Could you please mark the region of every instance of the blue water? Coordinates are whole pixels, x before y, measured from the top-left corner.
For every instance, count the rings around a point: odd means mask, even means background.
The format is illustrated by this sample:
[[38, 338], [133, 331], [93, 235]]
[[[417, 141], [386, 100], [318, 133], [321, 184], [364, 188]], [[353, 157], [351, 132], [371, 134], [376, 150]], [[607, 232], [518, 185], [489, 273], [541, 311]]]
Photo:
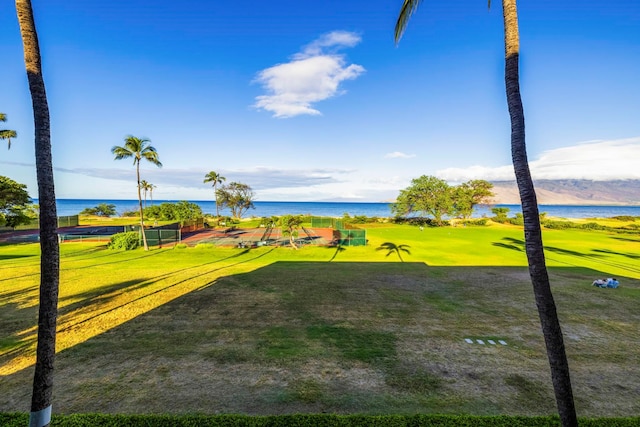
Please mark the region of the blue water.
[[[262, 217], [277, 216], [287, 214], [308, 214], [316, 216], [341, 217], [347, 212], [350, 216], [363, 215], [369, 217], [391, 217], [390, 203], [359, 203], [337, 202], [276, 202], [258, 201], [254, 203], [256, 208], [248, 211], [244, 217]], [[539, 212], [546, 212], [548, 216], [567, 218], [603, 218], [622, 215], [640, 216], [640, 206], [583, 206], [561, 205], [540, 205]], [[76, 215], [86, 208], [94, 207], [101, 203], [114, 204], [118, 214], [138, 209], [138, 200], [102, 200], [80, 199], [57, 199], [58, 216]], [[200, 206], [204, 213], [215, 214], [215, 203], [211, 201], [192, 201]], [[474, 213], [473, 217], [492, 216], [491, 207], [479, 206]], [[519, 205], [495, 205], [499, 207], [506, 207], [510, 209], [509, 217], [522, 210]], [[153, 205], [165, 202], [174, 202], [176, 201], [154, 200]], [[229, 210], [221, 210], [221, 215], [230, 215]], [[147, 206], [151, 205], [151, 201], [147, 201]], [[37, 198], [33, 202], [37, 204]]]

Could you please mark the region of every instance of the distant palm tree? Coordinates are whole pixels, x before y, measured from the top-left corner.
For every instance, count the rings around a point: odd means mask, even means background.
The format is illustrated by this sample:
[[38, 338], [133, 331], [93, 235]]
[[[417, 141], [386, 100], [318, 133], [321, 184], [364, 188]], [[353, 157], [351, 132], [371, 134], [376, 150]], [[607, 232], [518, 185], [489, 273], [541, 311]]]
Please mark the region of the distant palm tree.
[[41, 256], [36, 361], [32, 392], [30, 419], [30, 425], [48, 426], [50, 422], [53, 385], [59, 281], [59, 244], [57, 232], [57, 214], [51, 150], [50, 120], [48, 104], [42, 71], [40, 51], [31, 2], [30, 0], [16, 0], [16, 9], [23, 45], [25, 64], [34, 115], [35, 145], [35, 157], [40, 211], [39, 222], [39, 234]]
[[153, 190], [158, 186], [156, 186], [153, 184], [149, 184], [149, 190], [151, 206], [153, 206]]
[[133, 162], [136, 167], [137, 186], [139, 206], [140, 224], [143, 241], [144, 250], [148, 252], [148, 246], [144, 229], [144, 221], [141, 192], [140, 167], [140, 161], [144, 159], [159, 167], [162, 166], [156, 149], [149, 144], [150, 140], [129, 135], [125, 138], [125, 142], [124, 146], [116, 146], [112, 147], [111, 151], [115, 156], [115, 160], [119, 160], [133, 157]]
[[148, 207], [147, 206], [147, 194], [152, 188], [152, 184], [151, 184], [145, 180], [142, 180], [140, 183], [141, 188], [144, 193], [144, 208]]
[[[563, 427], [577, 426], [577, 417], [573, 397], [568, 364], [560, 325], [546, 267], [537, 200], [527, 158], [525, 139], [525, 123], [519, 81], [519, 33], [516, 0], [502, 0], [504, 29], [505, 55], [505, 80], [507, 100], [511, 123], [511, 148], [513, 165], [520, 196], [524, 222], [525, 250], [528, 259], [529, 271], [546, 347], [558, 411]], [[395, 29], [396, 44], [401, 37], [411, 16], [422, 0], [404, 0]]]
[[[8, 144], [8, 149], [10, 149], [11, 145], [11, 138], [16, 138], [17, 134], [15, 130], [0, 130], [0, 140], [2, 140], [6, 139]], [[2, 113], [0, 113], [0, 122], [4, 122], [8, 119], [6, 119], [6, 114]]]
[[216, 217], [218, 218], [220, 217], [219, 210], [219, 206], [217, 194], [217, 185], [222, 183], [227, 179], [218, 173], [214, 171], [210, 171], [207, 175], [205, 175], [204, 183], [208, 183], [211, 182], [214, 189], [215, 200], [216, 206]]

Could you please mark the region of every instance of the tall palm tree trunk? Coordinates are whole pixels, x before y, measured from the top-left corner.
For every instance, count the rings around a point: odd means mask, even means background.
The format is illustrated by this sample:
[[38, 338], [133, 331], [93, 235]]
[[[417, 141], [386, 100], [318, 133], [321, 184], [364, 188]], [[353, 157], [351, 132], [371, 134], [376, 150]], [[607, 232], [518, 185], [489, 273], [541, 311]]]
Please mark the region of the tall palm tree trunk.
[[214, 183], [214, 192], [216, 207], [216, 218], [218, 219], [220, 218], [219, 209], [218, 199], [217, 190], [217, 183]]
[[544, 337], [558, 411], [563, 427], [578, 426], [573, 397], [568, 364], [560, 325], [546, 267], [536, 194], [530, 173], [526, 151], [524, 115], [519, 85], [519, 36], [516, 0], [503, 0], [503, 10], [505, 33], [505, 49], [506, 59], [505, 78], [508, 108], [511, 120], [511, 141], [512, 159], [521, 201], [524, 222], [525, 246], [531, 280]]
[[40, 210], [39, 221], [40, 226], [41, 268], [39, 295], [38, 326], [36, 360], [31, 402], [30, 425], [41, 427], [49, 425], [50, 420], [53, 384], [59, 280], [59, 245], [57, 233], [57, 215], [51, 149], [49, 111], [42, 71], [38, 39], [30, 0], [16, 0], [16, 8], [23, 44], [26, 69], [32, 101], [34, 116], [36, 169]]
[[136, 162], [137, 184], [137, 189], [139, 204], [140, 227], [142, 236], [144, 250], [147, 251], [149, 250], [145, 232], [144, 227], [144, 221], [142, 201], [141, 190], [141, 184], [139, 168], [140, 162], [138, 158]]

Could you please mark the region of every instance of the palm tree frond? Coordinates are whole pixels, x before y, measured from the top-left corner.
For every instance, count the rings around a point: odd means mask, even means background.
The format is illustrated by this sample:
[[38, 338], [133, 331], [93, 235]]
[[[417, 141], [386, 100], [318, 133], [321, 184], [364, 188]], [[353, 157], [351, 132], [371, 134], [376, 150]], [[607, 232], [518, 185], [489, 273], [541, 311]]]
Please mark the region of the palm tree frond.
[[396, 22], [394, 39], [396, 44], [398, 44], [406, 28], [410, 18], [417, 9], [422, 0], [404, 0], [402, 7], [399, 14], [397, 22]]

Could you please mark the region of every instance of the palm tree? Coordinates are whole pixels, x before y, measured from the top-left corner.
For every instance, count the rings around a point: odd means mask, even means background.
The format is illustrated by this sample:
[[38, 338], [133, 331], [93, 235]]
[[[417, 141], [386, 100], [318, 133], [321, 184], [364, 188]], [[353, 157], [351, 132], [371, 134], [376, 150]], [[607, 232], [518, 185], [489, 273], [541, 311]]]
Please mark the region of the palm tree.
[[140, 183], [141, 188], [144, 193], [144, 208], [148, 207], [147, 206], [147, 194], [150, 190], [151, 192], [152, 185], [153, 184], [151, 184], [145, 180], [141, 180]]
[[[544, 253], [537, 199], [529, 168], [526, 150], [524, 113], [520, 94], [519, 75], [519, 35], [516, 0], [502, 0], [504, 28], [505, 54], [505, 80], [507, 100], [511, 123], [511, 145], [512, 159], [521, 201], [524, 223], [525, 249], [528, 261], [529, 271], [546, 347], [558, 411], [563, 426], [578, 426], [570, 378], [569, 367], [564, 346], [563, 337], [549, 280]], [[411, 16], [421, 2], [420, 0], [404, 0], [395, 29], [396, 44], [401, 37]]]
[[[17, 134], [15, 130], [1, 130], [0, 128], [0, 140], [2, 140], [6, 139], [8, 143], [8, 149], [10, 149], [11, 143], [11, 138], [16, 138]], [[2, 113], [0, 113], [0, 122], [5, 122], [6, 120], [6, 114]]]
[[16, 0], [16, 9], [23, 45], [26, 69], [34, 116], [36, 167], [40, 213], [39, 217], [41, 256], [36, 363], [34, 375], [30, 415], [30, 425], [46, 426], [50, 425], [53, 383], [59, 282], [59, 245], [57, 233], [57, 213], [51, 151], [50, 128], [50, 119], [45, 87], [42, 71], [40, 51], [31, 2], [30, 0]]
[[129, 135], [125, 138], [125, 142], [124, 146], [116, 146], [112, 147], [111, 151], [115, 156], [115, 160], [119, 160], [133, 157], [133, 162], [136, 167], [137, 187], [139, 206], [140, 224], [144, 248], [145, 252], [149, 250], [144, 229], [144, 222], [141, 192], [140, 167], [140, 161], [144, 159], [159, 167], [162, 166], [156, 149], [149, 144], [150, 140]]
[[214, 191], [216, 206], [216, 217], [219, 218], [220, 216], [219, 211], [219, 207], [217, 193], [217, 184], [221, 184], [227, 179], [218, 173], [214, 171], [210, 171], [207, 175], [205, 175], [204, 183], [208, 183], [211, 182], [213, 187]]
[[149, 184], [149, 190], [151, 206], [153, 206], [153, 190], [157, 187], [153, 184]]

